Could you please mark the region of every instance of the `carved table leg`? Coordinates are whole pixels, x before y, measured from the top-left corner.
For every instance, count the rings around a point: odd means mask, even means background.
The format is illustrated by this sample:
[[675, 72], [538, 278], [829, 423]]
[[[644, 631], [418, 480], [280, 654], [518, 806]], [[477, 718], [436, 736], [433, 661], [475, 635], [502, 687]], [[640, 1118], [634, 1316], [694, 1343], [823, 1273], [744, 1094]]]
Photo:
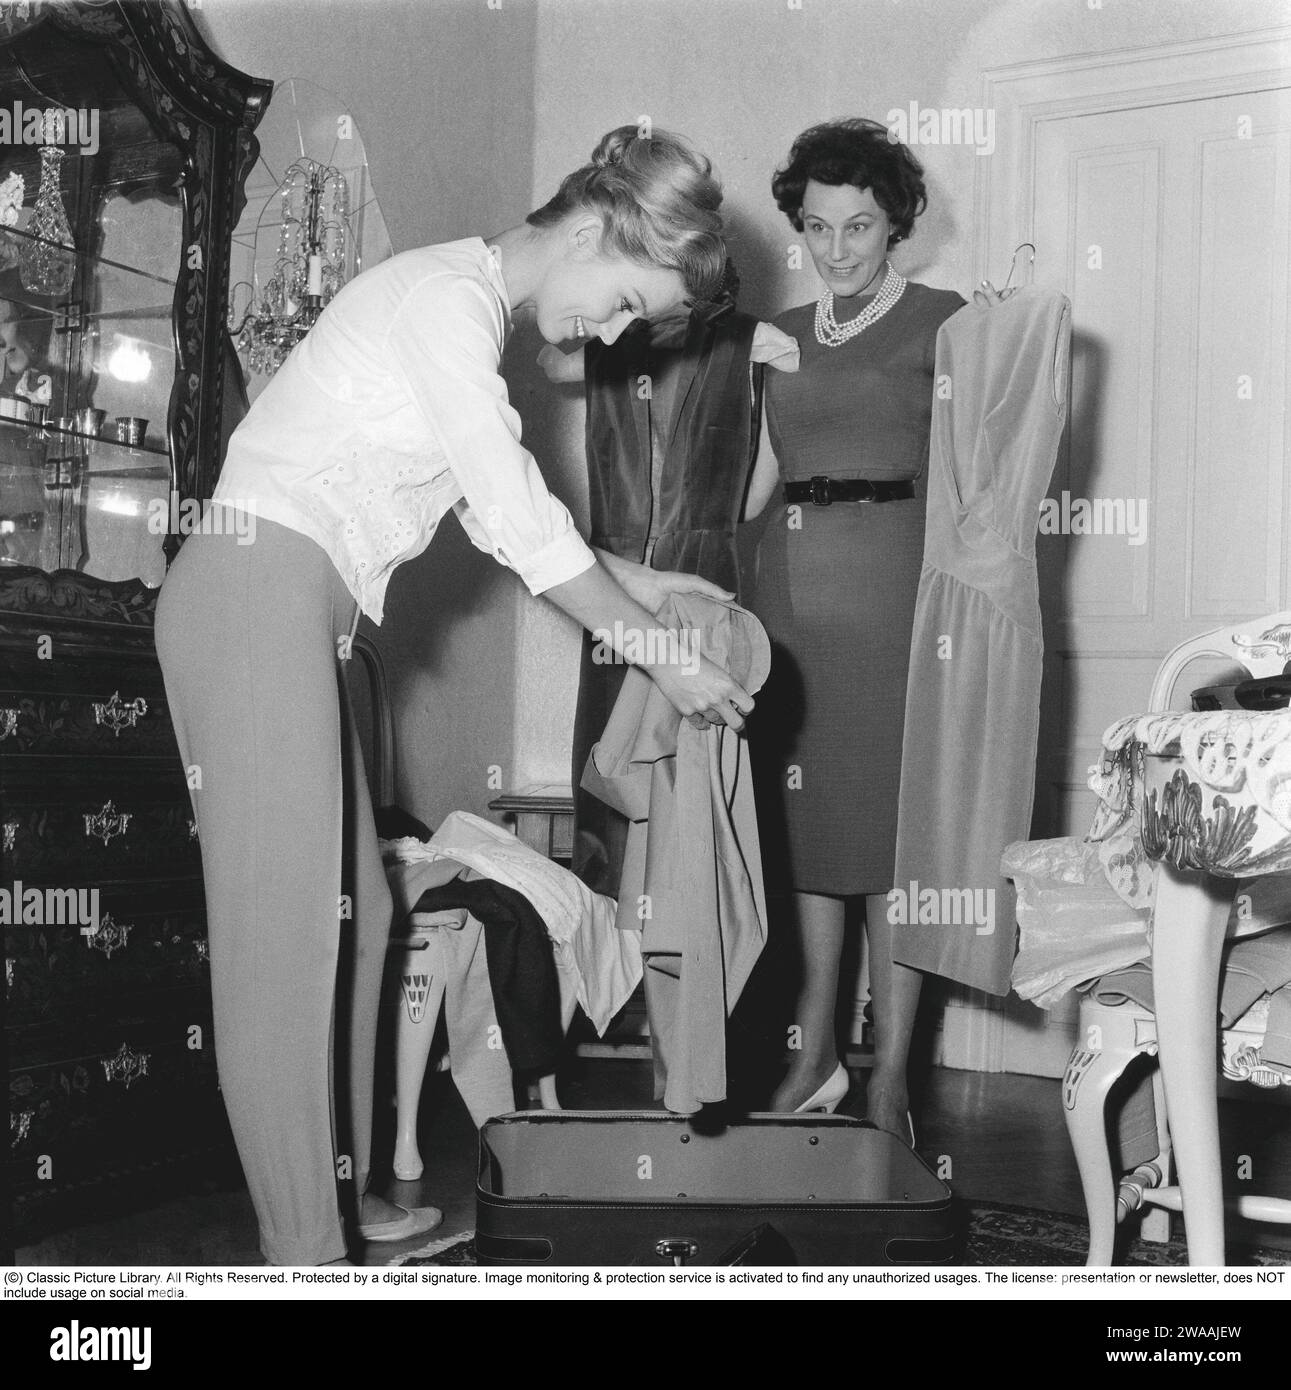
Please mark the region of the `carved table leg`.
[[1217, 1102], [1218, 991], [1220, 960], [1235, 883], [1179, 873], [1164, 862], [1158, 866], [1154, 915], [1152, 964], [1160, 1063], [1178, 1172], [1190, 1264], [1216, 1266], [1224, 1264], [1224, 1231]]

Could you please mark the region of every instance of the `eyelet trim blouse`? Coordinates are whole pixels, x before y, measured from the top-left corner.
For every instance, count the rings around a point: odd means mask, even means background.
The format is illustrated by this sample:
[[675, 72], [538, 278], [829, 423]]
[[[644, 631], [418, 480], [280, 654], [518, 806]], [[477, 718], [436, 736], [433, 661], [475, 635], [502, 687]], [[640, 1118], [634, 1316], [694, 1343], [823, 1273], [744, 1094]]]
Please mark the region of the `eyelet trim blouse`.
[[213, 500], [296, 530], [322, 545], [365, 614], [379, 623], [392, 569], [424, 551], [446, 511], [454, 510], [472, 543], [515, 571], [534, 595], [572, 578], [596, 563], [565, 506], [548, 492], [534, 457], [522, 446], [520, 421], [498, 369], [511, 323], [505, 284], [491, 251], [478, 237], [405, 252], [359, 275], [340, 291], [276, 374], [233, 434]]

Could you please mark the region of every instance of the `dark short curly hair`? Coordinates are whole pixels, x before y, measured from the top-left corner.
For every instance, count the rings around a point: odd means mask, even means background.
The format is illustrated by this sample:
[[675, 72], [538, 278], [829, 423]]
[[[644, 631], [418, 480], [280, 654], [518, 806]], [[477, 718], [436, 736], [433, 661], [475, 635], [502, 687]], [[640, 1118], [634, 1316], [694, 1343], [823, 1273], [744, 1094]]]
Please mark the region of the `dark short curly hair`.
[[891, 222], [889, 248], [910, 237], [915, 220], [928, 205], [922, 166], [905, 145], [892, 139], [886, 126], [858, 117], [817, 124], [801, 133], [794, 141], [788, 160], [772, 177], [772, 190], [778, 206], [798, 232], [803, 230], [801, 210], [808, 181], [837, 186], [848, 184], [870, 191]]

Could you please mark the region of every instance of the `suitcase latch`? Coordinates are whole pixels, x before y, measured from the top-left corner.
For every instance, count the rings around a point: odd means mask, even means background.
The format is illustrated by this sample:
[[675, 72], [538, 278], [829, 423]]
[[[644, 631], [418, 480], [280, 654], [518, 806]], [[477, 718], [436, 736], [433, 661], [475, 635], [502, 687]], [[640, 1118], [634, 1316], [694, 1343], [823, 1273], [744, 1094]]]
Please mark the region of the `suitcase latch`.
[[697, 1242], [688, 1238], [663, 1238], [656, 1242], [654, 1249], [657, 1255], [675, 1265], [684, 1265], [688, 1259], [693, 1259], [698, 1253], [699, 1247]]

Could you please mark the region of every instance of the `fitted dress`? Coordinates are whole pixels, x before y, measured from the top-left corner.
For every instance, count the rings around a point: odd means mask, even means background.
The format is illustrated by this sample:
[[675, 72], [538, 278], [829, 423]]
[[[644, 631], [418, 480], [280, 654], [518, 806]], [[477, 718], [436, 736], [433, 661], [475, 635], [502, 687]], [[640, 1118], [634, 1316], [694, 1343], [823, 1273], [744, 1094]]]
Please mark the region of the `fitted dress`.
[[814, 302], [788, 311], [773, 322], [801, 344], [800, 371], [768, 377], [765, 403], [770, 437], [784, 482], [828, 478], [916, 482], [915, 498], [883, 502], [781, 503], [763, 535], [746, 604], [761, 620], [772, 642], [772, 666], [750, 728], [767, 886], [835, 896], [888, 892], [893, 884], [907, 670], [924, 543], [924, 477], [928, 460], [936, 339], [941, 323], [965, 304], [958, 294], [910, 282], [893, 309], [839, 348], [821, 345], [813, 332]]

